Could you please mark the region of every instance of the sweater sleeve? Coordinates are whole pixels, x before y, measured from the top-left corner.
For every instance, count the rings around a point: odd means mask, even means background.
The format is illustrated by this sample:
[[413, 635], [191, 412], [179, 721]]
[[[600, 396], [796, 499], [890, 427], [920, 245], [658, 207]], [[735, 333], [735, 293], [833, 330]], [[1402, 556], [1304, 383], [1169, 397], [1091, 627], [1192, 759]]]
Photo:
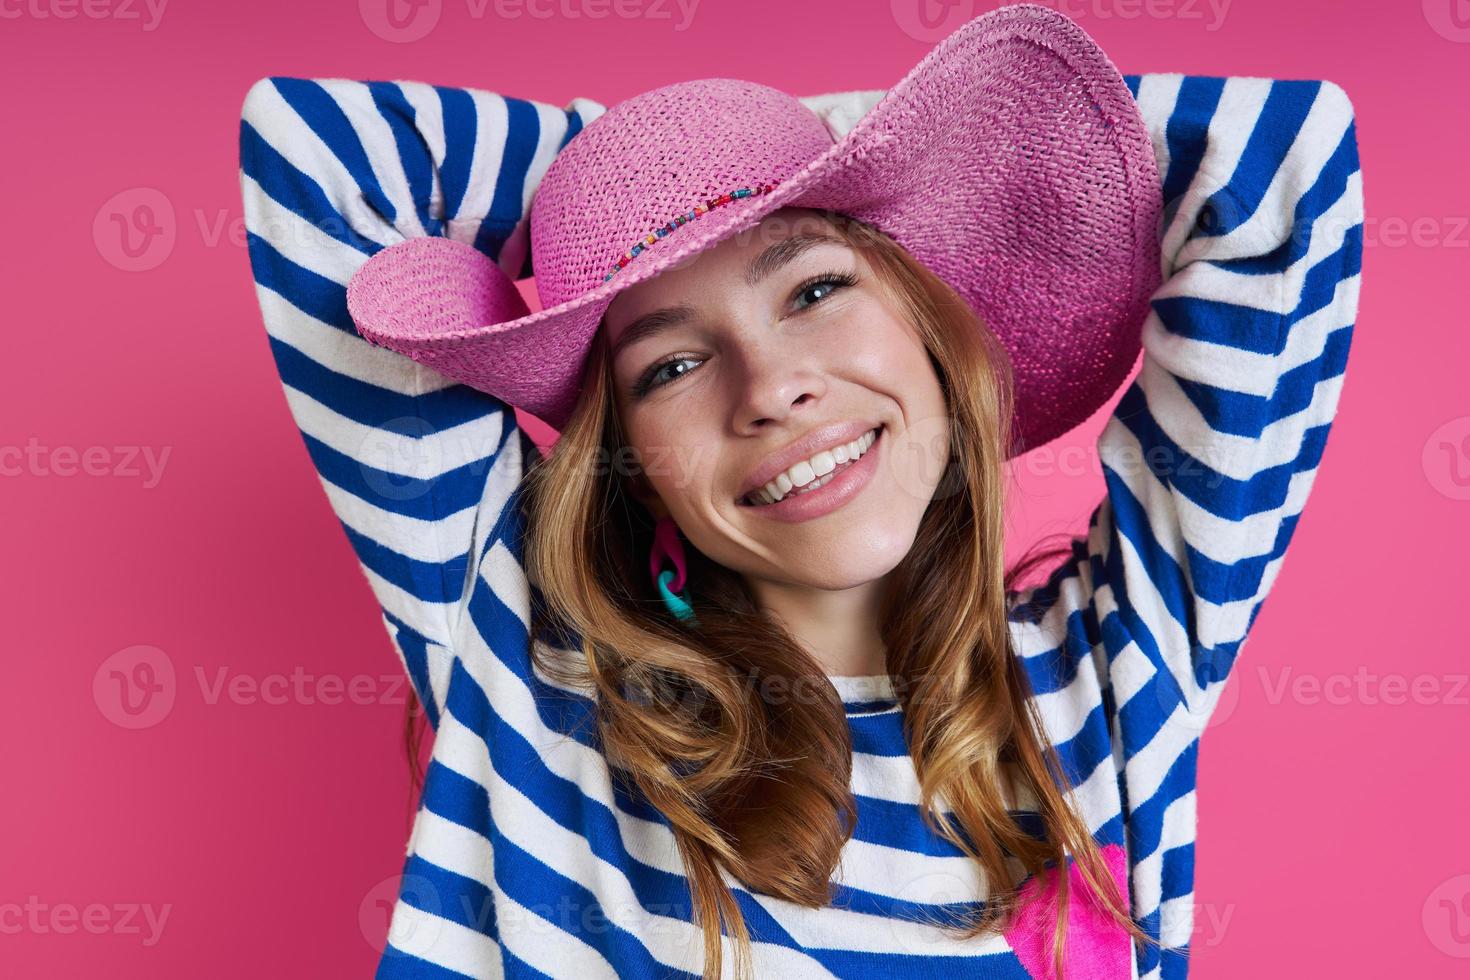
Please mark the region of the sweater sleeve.
[[240, 131], [240, 179], [250, 261], [271, 352], [288, 405], [316, 472], [380, 608], [386, 628], [431, 722], [437, 725], [452, 657], [450, 646], [479, 555], [519, 481], [526, 450], [535, 449], [508, 405], [361, 338], [346, 309], [346, 286], [353, 273], [378, 250], [413, 236], [442, 235], [476, 246], [514, 278], [529, 274], [528, 215], [532, 191], [559, 149], [604, 107], [581, 98], [562, 108], [477, 90], [414, 83], [271, 77], [254, 82], [244, 101]]
[[1139, 101], [1160, 155], [1166, 222], [1162, 232], [1163, 278], [1142, 331], [1143, 361], [1097, 441], [1107, 495], [1091, 517], [1081, 580], [1099, 622], [1110, 619], [1118, 643], [1107, 650], [1117, 698], [1123, 700], [1154, 672], [1168, 682], [1153, 700], [1165, 710], [1185, 712], [1196, 727], [1211, 713], [1277, 574], [1316, 476], [1339, 400], [1357, 306], [1364, 209], [1353, 110], [1343, 90], [1331, 82], [1148, 76]]
[[[1163, 183], [1162, 280], [1142, 329], [1142, 360], [1096, 442], [1106, 491], [1067, 559], [1041, 584], [1016, 594], [1012, 606], [1026, 668], [1060, 740], [1064, 764], [1078, 778], [1116, 779], [1124, 803], [1136, 916], [1167, 952], [1187, 952], [1192, 924], [1194, 776], [1198, 742], [1281, 565], [1316, 477], [1341, 392], [1357, 308], [1363, 233], [1363, 202], [1353, 109], [1343, 89], [1329, 82], [1148, 74], [1128, 79], [1151, 135]], [[1182, 976], [1184, 957], [1147, 949], [1140, 964], [1143, 976]]]

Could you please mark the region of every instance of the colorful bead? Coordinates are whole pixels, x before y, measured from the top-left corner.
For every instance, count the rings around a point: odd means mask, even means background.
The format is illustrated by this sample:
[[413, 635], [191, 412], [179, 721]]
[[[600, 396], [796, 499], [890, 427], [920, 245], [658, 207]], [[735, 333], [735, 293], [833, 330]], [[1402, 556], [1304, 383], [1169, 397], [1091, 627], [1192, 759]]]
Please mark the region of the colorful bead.
[[642, 251], [678, 228], [713, 209], [740, 199], [767, 193], [774, 189], [776, 183], [767, 183], [753, 187], [740, 188], [715, 198], [698, 204], [688, 212], [677, 216], [663, 226], [646, 235], [644, 239], [636, 244], [617, 259], [612, 268], [605, 276], [603, 282], [607, 281]]

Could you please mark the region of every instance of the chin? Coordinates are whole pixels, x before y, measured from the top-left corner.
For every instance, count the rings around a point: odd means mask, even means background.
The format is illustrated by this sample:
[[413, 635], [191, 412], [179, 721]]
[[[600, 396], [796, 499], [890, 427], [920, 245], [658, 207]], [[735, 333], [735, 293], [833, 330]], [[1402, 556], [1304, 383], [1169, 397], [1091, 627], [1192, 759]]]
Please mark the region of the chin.
[[887, 576], [902, 562], [909, 552], [913, 539], [911, 534], [906, 541], [864, 542], [868, 546], [850, 547], [842, 552], [819, 557], [811, 556], [792, 564], [790, 578], [806, 586], [832, 591], [851, 589], [871, 583]]

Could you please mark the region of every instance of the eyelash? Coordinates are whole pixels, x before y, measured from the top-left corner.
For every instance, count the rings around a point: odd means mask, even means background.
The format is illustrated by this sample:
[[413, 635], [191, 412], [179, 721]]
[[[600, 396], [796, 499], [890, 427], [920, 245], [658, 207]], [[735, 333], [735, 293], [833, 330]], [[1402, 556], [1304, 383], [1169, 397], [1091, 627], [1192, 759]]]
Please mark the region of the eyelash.
[[[799, 296], [815, 286], [829, 284], [842, 288], [857, 285], [858, 279], [854, 273], [834, 271], [815, 275], [802, 282], [793, 291], [793, 298]], [[673, 355], [653, 365], [634, 383], [632, 393], [635, 398], [643, 398], [650, 390], [669, 384], [673, 380], [655, 383], [653, 379], [664, 367], [688, 359], [685, 355]], [[818, 300], [807, 307], [818, 305], [822, 300]]]

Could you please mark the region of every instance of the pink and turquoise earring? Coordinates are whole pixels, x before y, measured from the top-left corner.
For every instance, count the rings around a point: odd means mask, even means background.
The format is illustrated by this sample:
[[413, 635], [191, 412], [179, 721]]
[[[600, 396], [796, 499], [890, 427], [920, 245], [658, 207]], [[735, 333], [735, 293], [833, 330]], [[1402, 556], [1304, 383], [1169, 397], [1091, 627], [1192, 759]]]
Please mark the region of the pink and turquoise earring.
[[[693, 611], [685, 596], [679, 593], [684, 588], [686, 572], [685, 556], [676, 524], [670, 517], [662, 517], [656, 520], [653, 545], [650, 554], [650, 571], [665, 605], [679, 620], [693, 619]], [[675, 568], [660, 570], [661, 558], [667, 555]]]

